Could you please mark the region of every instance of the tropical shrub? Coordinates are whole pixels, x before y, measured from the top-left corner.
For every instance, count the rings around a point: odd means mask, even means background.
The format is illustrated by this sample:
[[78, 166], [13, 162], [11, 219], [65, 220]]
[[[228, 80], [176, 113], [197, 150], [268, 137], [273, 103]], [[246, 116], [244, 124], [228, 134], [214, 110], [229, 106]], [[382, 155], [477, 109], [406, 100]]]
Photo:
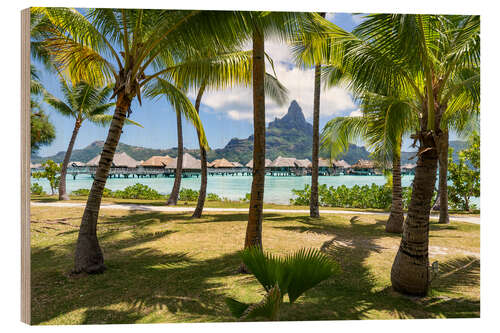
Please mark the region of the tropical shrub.
[[33, 183], [31, 186], [31, 194], [38, 195], [44, 195], [45, 193], [42, 186], [37, 183]]
[[448, 179], [453, 183], [448, 188], [449, 202], [452, 208], [468, 211], [475, 208], [475, 205], [469, 203], [472, 197], [480, 197], [480, 139], [477, 133], [472, 137], [472, 141], [469, 147], [458, 154], [458, 162], [454, 163], [452, 158], [453, 150], [451, 147], [449, 151]]
[[[387, 209], [391, 206], [392, 192], [390, 186], [379, 186], [375, 184], [362, 186], [356, 185], [350, 188], [344, 185], [335, 188], [334, 186], [327, 187], [327, 184], [323, 184], [318, 187], [319, 197], [319, 202], [320, 206], [351, 208], [372, 208]], [[309, 206], [310, 190], [310, 186], [306, 184], [303, 190], [292, 189], [292, 193], [297, 196], [290, 200], [291, 204]]]
[[319, 251], [314, 249], [302, 249], [285, 257], [278, 257], [268, 253], [266, 254], [258, 247], [250, 247], [241, 252], [240, 255], [244, 264], [264, 288], [266, 292], [266, 294], [261, 302], [253, 304], [247, 304], [228, 297], [226, 303], [230, 310], [232, 315], [240, 319], [251, 319], [259, 317], [263, 317], [270, 320], [278, 320], [280, 307], [283, 302], [283, 297], [288, 294], [289, 302], [293, 303], [306, 291], [340, 271], [338, 264]]
[[44, 178], [46, 178], [49, 182], [51, 190], [51, 194], [54, 195], [55, 191], [55, 190], [59, 185], [60, 176], [58, 176], [59, 171], [60, 173], [61, 168], [61, 164], [59, 164], [51, 160], [48, 160], [41, 164], [44, 169], [44, 171], [38, 172], [33, 173], [32, 176], [37, 179]]
[[209, 201], [222, 201], [225, 200], [218, 195], [214, 193], [208, 193], [206, 197], [206, 200]]
[[162, 199], [165, 197], [155, 190], [144, 184], [136, 183], [135, 185], [129, 186], [122, 190], [113, 191], [111, 196], [115, 198], [132, 199], [146, 199], [151, 200], [158, 199]]
[[[90, 192], [90, 190], [89, 189], [81, 188], [71, 192], [72, 195], [77, 196], [88, 196]], [[113, 192], [109, 189], [108, 188], [104, 188], [103, 191], [103, 197], [111, 197], [113, 196]]]
[[199, 195], [199, 191], [198, 191], [191, 189], [186, 188], [182, 188], [179, 193], [179, 198], [177, 198], [181, 201], [197, 201]]

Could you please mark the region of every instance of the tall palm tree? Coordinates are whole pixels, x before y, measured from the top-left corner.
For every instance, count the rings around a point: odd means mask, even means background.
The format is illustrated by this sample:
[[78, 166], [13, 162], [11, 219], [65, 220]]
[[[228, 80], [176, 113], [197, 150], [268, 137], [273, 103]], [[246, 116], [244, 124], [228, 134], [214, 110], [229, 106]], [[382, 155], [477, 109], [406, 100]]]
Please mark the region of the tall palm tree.
[[[252, 82], [252, 51], [247, 51], [235, 50], [230, 52], [220, 53], [215, 53], [209, 50], [201, 50], [200, 53], [202, 60], [197, 59], [193, 62], [187, 61], [169, 74], [175, 81], [186, 87], [197, 90], [195, 104], [195, 108], [199, 115], [201, 102], [203, 95], [206, 91], [215, 91], [238, 86], [249, 87]], [[276, 78], [275, 74], [265, 73], [264, 80], [264, 88], [266, 96], [270, 98], [277, 104], [281, 106], [286, 102], [288, 91]], [[207, 151], [200, 141], [201, 137], [198, 131], [198, 138], [200, 142], [201, 182], [197, 205], [192, 217], [197, 218], [201, 217], [203, 210], [206, 197], [207, 181], [207, 160], [206, 153]], [[266, 57], [275, 71], [272, 60], [266, 53]], [[203, 76], [191, 75], [194, 73], [205, 73]]]
[[[136, 98], [141, 104], [141, 89], [155, 79], [169, 71], [188, 57], [193, 56], [190, 52], [196, 45], [223, 50], [228, 45], [232, 46], [241, 42], [245, 35], [241, 33], [245, 31], [244, 22], [233, 12], [189, 10], [95, 9], [89, 9], [85, 16], [75, 10], [64, 8], [32, 8], [33, 11], [43, 13], [52, 23], [44, 31], [45, 38], [43, 42], [53, 61], [60, 70], [69, 73], [73, 79], [94, 84], [108, 82], [114, 83], [114, 91], [112, 97], [116, 97], [116, 107], [83, 215], [75, 253], [74, 272], [100, 273], [105, 270], [102, 252], [97, 239], [97, 220], [103, 191], [125, 120], [130, 115], [132, 101]], [[196, 126], [202, 128], [197, 114], [193, 114]], [[185, 114], [191, 113], [193, 108], [178, 110]], [[169, 64], [165, 63], [164, 59], [170, 59]]]
[[[249, 12], [243, 14], [250, 23], [252, 35], [252, 71], [253, 105], [254, 142], [253, 151], [253, 176], [251, 190], [248, 222], [246, 232], [244, 247], [256, 246], [262, 248], [262, 228], [265, 173], [265, 92], [264, 88], [265, 66], [265, 55], [264, 50], [265, 39], [274, 35], [284, 40], [292, 41], [308, 33], [315, 33], [320, 34], [324, 27], [326, 21], [322, 17], [315, 13], [260, 12]], [[246, 268], [242, 264], [240, 271], [245, 272]]]
[[390, 215], [386, 224], [386, 232], [402, 233], [404, 220], [400, 161], [402, 136], [413, 130], [417, 125], [417, 117], [409, 105], [410, 101], [406, 101], [373, 94], [367, 94], [361, 98], [363, 102], [361, 106], [362, 117], [338, 117], [331, 120], [324, 127], [321, 140], [323, 147], [329, 150], [332, 157], [336, 157], [338, 154], [348, 152], [349, 144], [361, 140], [365, 140], [372, 151], [372, 156], [384, 165], [392, 165], [392, 201]]
[[[419, 128], [413, 136], [414, 140], [419, 143], [418, 158], [413, 185], [413, 190], [400, 246], [391, 271], [391, 279], [394, 289], [401, 292], [416, 295], [425, 295], [429, 287], [429, 264], [428, 253], [429, 219], [432, 198], [435, 184], [440, 142], [445, 139], [441, 126], [441, 121], [450, 111], [450, 107], [453, 103], [464, 104], [457, 93], [461, 89], [466, 96], [480, 98], [474, 92], [479, 90], [479, 72], [475, 73], [480, 61], [479, 33], [480, 29], [479, 16], [405, 15], [376, 14], [368, 15], [364, 21], [350, 33], [338, 29], [332, 34], [329, 46], [331, 51], [330, 62], [337, 68], [329, 73], [333, 81], [348, 73], [347, 85], [355, 95], [359, 96], [368, 91], [383, 95], [403, 97], [416, 101], [414, 110], [419, 114]], [[319, 53], [327, 54], [320, 49]]]
[[[319, 208], [319, 193], [318, 188], [319, 166], [319, 129], [320, 107], [321, 79], [321, 63], [317, 63], [315, 66], [314, 77], [314, 90], [313, 113], [313, 134], [312, 157], [311, 182], [310, 211], [310, 217], [316, 218], [320, 217]], [[324, 18], [326, 14], [324, 12], [319, 15]]]
[[[68, 165], [79, 130], [85, 121], [104, 126], [112, 122], [112, 115], [105, 114], [116, 104], [112, 102], [107, 102], [112, 92], [112, 86], [106, 86], [101, 88], [95, 87], [87, 83], [83, 82], [75, 84], [68, 83], [62, 77], [60, 80], [60, 88], [64, 97], [63, 101], [46, 91], [44, 101], [60, 114], [74, 119], [74, 128], [63, 161], [61, 168], [59, 187], [59, 200], [70, 200], [66, 190], [66, 177]], [[127, 118], [126, 122], [140, 126], [139, 124]]]

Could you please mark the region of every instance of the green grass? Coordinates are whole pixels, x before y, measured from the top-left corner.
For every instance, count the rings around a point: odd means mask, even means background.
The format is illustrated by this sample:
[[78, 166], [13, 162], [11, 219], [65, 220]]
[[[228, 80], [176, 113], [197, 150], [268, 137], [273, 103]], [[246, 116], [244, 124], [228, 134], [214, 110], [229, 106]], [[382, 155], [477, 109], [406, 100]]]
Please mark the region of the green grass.
[[[258, 302], [263, 291], [258, 282], [250, 275], [239, 275], [236, 271], [240, 263], [238, 252], [243, 246], [247, 214], [211, 213], [196, 221], [187, 214], [101, 209], [98, 228], [99, 237], [108, 270], [102, 275], [71, 277], [67, 274], [72, 269], [73, 253], [83, 208], [31, 207], [32, 252], [32, 324], [73, 324], [234, 321], [224, 302], [224, 297], [229, 296], [245, 302]], [[306, 293], [294, 304], [283, 304], [281, 320], [393, 319], [405, 318], [478, 317], [480, 312], [479, 289], [479, 225], [453, 222], [449, 225], [430, 224], [430, 261], [439, 260], [441, 277], [434, 281], [429, 296], [420, 299], [403, 296], [392, 291], [390, 284], [390, 269], [399, 244], [400, 236], [385, 233], [383, 220], [378, 216], [361, 216], [353, 223], [350, 215], [326, 215], [318, 220], [295, 214], [265, 214], [263, 226], [263, 241], [265, 250], [282, 255], [304, 247], [320, 249], [340, 263], [343, 273], [328, 280]]]

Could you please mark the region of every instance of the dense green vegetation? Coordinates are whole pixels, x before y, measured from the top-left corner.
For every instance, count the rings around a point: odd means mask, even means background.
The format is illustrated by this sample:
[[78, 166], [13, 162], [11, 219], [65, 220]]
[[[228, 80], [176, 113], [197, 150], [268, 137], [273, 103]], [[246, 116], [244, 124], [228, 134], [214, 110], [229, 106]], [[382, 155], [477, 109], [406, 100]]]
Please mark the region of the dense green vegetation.
[[49, 182], [51, 190], [52, 196], [55, 192], [55, 191], [59, 185], [60, 177], [61, 165], [51, 160], [48, 160], [42, 163], [43, 171], [33, 172], [32, 177], [37, 179], [42, 178], [46, 178]]
[[458, 154], [459, 158], [457, 163], [453, 162], [452, 157], [453, 149], [450, 149], [449, 155], [448, 180], [451, 180], [452, 185], [448, 187], [449, 194], [449, 200], [452, 208], [468, 211], [478, 208], [469, 202], [472, 197], [480, 197], [480, 138], [478, 134], [475, 134], [472, 138], [471, 142], [468, 148], [462, 151]]

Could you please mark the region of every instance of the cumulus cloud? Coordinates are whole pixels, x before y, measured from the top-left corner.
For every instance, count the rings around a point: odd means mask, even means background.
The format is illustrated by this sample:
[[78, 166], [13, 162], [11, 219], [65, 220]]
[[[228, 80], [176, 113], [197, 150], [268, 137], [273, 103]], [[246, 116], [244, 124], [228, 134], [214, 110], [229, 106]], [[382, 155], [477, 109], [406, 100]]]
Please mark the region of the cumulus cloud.
[[[267, 40], [265, 45], [266, 51], [272, 58], [274, 62], [274, 67], [277, 77], [286, 87], [289, 91], [289, 102], [296, 100], [302, 108], [306, 118], [312, 120], [313, 98], [314, 68], [303, 70], [294, 66], [292, 56], [289, 48], [286, 44], [273, 40]], [[203, 109], [208, 112], [213, 112], [225, 115], [230, 118], [236, 120], [244, 120], [252, 122], [253, 114], [252, 93], [251, 88], [236, 87], [222, 91], [208, 92], [204, 95], [202, 102], [207, 108]], [[332, 116], [345, 114], [357, 107], [354, 103], [348, 91], [340, 87], [337, 87], [326, 90], [322, 88], [320, 107], [321, 116]], [[280, 106], [275, 103], [268, 97], [266, 100], [266, 122], [272, 121], [275, 117], [280, 117], [286, 114], [289, 104]], [[269, 63], [266, 63], [266, 68], [269, 73], [273, 73], [272, 68]], [[249, 50], [252, 45], [248, 45]]]

